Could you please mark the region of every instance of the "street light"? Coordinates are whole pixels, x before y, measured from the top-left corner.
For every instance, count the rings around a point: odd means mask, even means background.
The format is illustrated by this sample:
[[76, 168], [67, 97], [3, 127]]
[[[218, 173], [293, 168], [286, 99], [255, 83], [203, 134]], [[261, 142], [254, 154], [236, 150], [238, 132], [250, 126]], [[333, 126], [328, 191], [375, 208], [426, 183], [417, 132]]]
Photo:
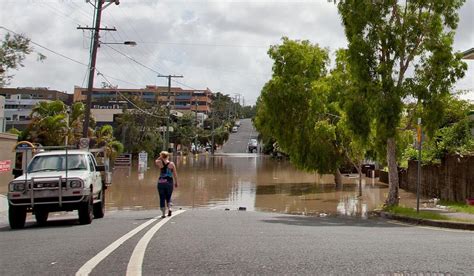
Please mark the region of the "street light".
[[[116, 42], [109, 43], [107, 42], [102, 42], [98, 40], [98, 31], [96, 30], [94, 37], [93, 50], [91, 53], [91, 62], [89, 72], [89, 80], [87, 92], [86, 104], [85, 117], [83, 127], [83, 138], [88, 138], [88, 132], [89, 124], [91, 109], [91, 103], [93, 86], [95, 66], [97, 53], [97, 48], [102, 44], [114, 44], [127, 45], [133, 47], [138, 44], [134, 41], [125, 41], [120, 43]], [[100, 9], [99, 8], [98, 14], [100, 14]], [[118, 5], [118, 1], [114, 2]], [[98, 20], [100, 23], [100, 15]]]
[[[91, 55], [89, 67], [89, 77], [87, 90], [86, 107], [84, 116], [83, 133], [83, 138], [88, 138], [89, 119], [90, 121], [91, 103], [92, 93], [94, 81], [94, 77], [96, 64], [97, 52], [100, 43], [99, 38], [100, 37], [99, 33], [102, 29], [102, 31], [116, 31], [115, 28], [100, 28], [102, 13], [102, 11], [112, 4], [119, 5], [121, 0], [99, 0], [95, 2], [95, 6], [90, 0], [86, 0], [86, 2], [91, 4], [95, 10], [95, 18], [93, 27], [82, 27], [80, 26], [76, 29], [89, 30], [93, 30]], [[130, 43], [127, 45], [135, 45]]]
[[114, 45], [112, 44], [121, 45], [127, 45], [133, 47], [137, 45], [138, 44], [134, 41], [115, 42], [101, 42], [100, 40], [99, 44], [99, 48], [101, 44], [110, 45], [110, 44]]

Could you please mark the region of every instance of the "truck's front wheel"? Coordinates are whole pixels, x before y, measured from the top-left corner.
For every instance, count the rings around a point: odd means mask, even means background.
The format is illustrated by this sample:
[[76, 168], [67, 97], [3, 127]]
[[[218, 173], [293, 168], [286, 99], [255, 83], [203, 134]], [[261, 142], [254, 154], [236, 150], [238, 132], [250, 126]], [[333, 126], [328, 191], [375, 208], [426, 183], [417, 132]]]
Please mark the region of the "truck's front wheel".
[[22, 206], [14, 206], [10, 205], [9, 208], [9, 222], [11, 229], [20, 229], [24, 227], [26, 219], [26, 207]]
[[103, 188], [100, 194], [100, 202], [95, 203], [93, 207], [94, 209], [94, 218], [103, 218], [105, 214], [105, 191]]
[[93, 203], [92, 192], [85, 203], [84, 201], [79, 208], [78, 212], [79, 216], [79, 220], [80, 224], [89, 224], [92, 222], [93, 216]]

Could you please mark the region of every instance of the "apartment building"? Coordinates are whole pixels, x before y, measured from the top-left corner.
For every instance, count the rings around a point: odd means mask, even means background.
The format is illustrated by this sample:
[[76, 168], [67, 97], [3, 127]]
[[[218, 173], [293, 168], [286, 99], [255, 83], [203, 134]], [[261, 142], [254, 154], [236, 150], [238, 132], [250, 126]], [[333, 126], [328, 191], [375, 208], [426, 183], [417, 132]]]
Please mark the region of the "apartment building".
[[0, 88], [0, 96], [4, 96], [4, 114], [1, 119], [5, 121], [5, 131], [14, 128], [24, 130], [31, 121], [30, 117], [33, 107], [38, 103], [42, 101], [49, 101], [60, 100], [69, 106], [72, 102], [73, 96], [67, 93], [55, 90], [51, 90], [47, 88], [34, 88], [26, 87], [24, 88]]
[[[114, 88], [94, 88], [92, 92], [91, 103], [91, 112], [99, 126], [105, 124], [113, 124], [117, 115], [122, 114], [124, 109], [131, 109], [136, 108], [125, 99], [139, 99], [151, 105], [165, 106], [169, 104], [172, 113], [183, 112], [197, 112], [199, 117], [205, 117], [211, 111], [212, 93], [208, 88], [204, 90], [185, 90], [179, 87], [171, 87], [168, 94], [168, 87], [164, 86], [159, 86], [149, 85], [144, 88], [136, 89]], [[87, 98], [87, 88], [74, 87], [74, 101], [80, 101], [85, 102]]]

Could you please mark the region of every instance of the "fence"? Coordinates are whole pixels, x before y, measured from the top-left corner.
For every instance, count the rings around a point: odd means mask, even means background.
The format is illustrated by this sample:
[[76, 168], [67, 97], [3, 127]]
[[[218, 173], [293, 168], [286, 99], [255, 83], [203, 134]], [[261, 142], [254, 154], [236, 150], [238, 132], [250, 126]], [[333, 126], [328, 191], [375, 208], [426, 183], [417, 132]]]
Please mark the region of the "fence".
[[[469, 198], [474, 198], [474, 156], [457, 156], [448, 156], [440, 165], [426, 165], [422, 166], [420, 186], [421, 195], [426, 197], [439, 198], [443, 200], [462, 202]], [[417, 161], [410, 161], [408, 169], [400, 171], [399, 175], [400, 181], [400, 188], [416, 193], [417, 173]], [[388, 176], [385, 172], [381, 172], [380, 181], [388, 183]]]

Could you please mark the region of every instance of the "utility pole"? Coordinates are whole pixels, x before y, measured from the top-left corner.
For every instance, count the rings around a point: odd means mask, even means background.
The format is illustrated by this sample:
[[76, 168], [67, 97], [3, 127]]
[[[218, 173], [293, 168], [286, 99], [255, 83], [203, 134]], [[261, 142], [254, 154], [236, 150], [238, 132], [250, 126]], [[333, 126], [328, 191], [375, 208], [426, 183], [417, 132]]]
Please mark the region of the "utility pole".
[[215, 142], [214, 133], [214, 110], [211, 110], [212, 121], [211, 138], [211, 154], [214, 155], [214, 146]]
[[[88, 137], [89, 122], [90, 120], [92, 92], [93, 88], [95, 71], [96, 64], [97, 50], [99, 46], [99, 34], [100, 30], [109, 31], [116, 31], [116, 28], [100, 28], [101, 16], [102, 11], [111, 4], [114, 3], [119, 6], [119, 0], [96, 0], [96, 5], [91, 4], [95, 7], [96, 14], [95, 15], [95, 26], [91, 28], [87, 26], [85, 27], [77, 27], [77, 29], [84, 30], [93, 30], [94, 33], [92, 39], [93, 39], [90, 64], [88, 84], [87, 93], [85, 115], [83, 126], [83, 139]], [[108, 3], [104, 8], [103, 5], [106, 1]]]
[[158, 77], [163, 77], [168, 78], [168, 89], [167, 108], [167, 114], [166, 131], [164, 149], [162, 149], [168, 151], [169, 149], [169, 134], [170, 114], [171, 105], [170, 107], [171, 84], [171, 79], [174, 78], [183, 78], [183, 76], [181, 75], [158, 75]]
[[421, 163], [422, 153], [421, 155], [422, 149], [422, 123], [421, 118], [418, 118], [417, 135], [418, 158], [417, 171], [417, 183], [416, 190], [417, 202], [416, 209], [417, 213], [419, 213], [420, 193], [421, 172]]
[[197, 145], [198, 139], [198, 129], [199, 125], [198, 118], [198, 106], [197, 95], [195, 95], [195, 112], [196, 128], [196, 132], [194, 144], [195, 146], [195, 153], [199, 152], [198, 151]]

